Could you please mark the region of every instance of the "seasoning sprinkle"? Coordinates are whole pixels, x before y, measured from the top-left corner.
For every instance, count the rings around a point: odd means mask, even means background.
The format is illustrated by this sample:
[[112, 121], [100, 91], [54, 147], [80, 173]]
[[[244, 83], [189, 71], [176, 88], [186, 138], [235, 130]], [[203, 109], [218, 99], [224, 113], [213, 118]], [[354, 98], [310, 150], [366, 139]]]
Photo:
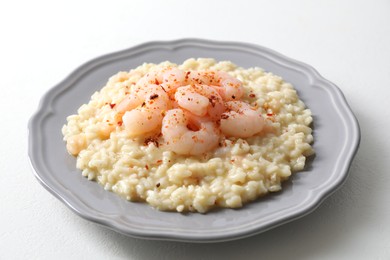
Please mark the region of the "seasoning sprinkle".
[[151, 101], [152, 100], [159, 97], [159, 95], [158, 94], [154, 94], [150, 96]]

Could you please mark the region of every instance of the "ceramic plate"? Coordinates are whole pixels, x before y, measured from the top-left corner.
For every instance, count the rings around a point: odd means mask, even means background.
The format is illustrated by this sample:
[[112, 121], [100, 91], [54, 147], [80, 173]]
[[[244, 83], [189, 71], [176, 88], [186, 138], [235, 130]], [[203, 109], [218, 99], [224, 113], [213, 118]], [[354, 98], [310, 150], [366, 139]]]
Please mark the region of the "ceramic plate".
[[[193, 39], [145, 43], [129, 49], [99, 57], [79, 67], [63, 81], [49, 91], [42, 99], [38, 110], [29, 123], [29, 157], [36, 176], [42, 185], [67, 206], [82, 217], [127, 235], [140, 238], [200, 242], [210, 242], [232, 240], [256, 234], [303, 216], [318, 207], [320, 203], [345, 181], [349, 167], [359, 145], [360, 136], [358, 124], [341, 92], [336, 86], [319, 75], [312, 67], [284, 56], [274, 51], [257, 45], [233, 42], [221, 42]], [[298, 173], [285, 183], [281, 192], [267, 196], [249, 204], [240, 209], [224, 209], [212, 211], [206, 214], [193, 213], [185, 214], [158, 211], [144, 203], [129, 202], [110, 192], [105, 191], [98, 183], [86, 180], [75, 167], [77, 161], [66, 152], [65, 145], [62, 139], [61, 128], [66, 122], [66, 117], [75, 113], [80, 105], [89, 101], [91, 95], [105, 85], [108, 78], [119, 71], [127, 71], [145, 62], [158, 63], [167, 60], [180, 63], [191, 57], [211, 57], [217, 60], [229, 60], [245, 68], [257, 66], [281, 76], [295, 86], [300, 97], [312, 111], [314, 120], [314, 148], [317, 154], [310, 159], [304, 171]]]

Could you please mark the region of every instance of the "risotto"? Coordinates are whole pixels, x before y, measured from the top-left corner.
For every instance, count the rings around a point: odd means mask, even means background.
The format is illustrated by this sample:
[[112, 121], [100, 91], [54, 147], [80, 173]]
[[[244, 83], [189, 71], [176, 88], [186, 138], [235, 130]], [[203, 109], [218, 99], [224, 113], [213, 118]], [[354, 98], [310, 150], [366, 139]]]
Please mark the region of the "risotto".
[[131, 201], [143, 201], [160, 210], [184, 212], [188, 211], [204, 213], [215, 207], [240, 208], [244, 204], [268, 193], [281, 190], [281, 183], [290, 177], [293, 172], [304, 169], [306, 157], [314, 153], [311, 144], [313, 140], [311, 125], [312, 121], [311, 112], [299, 98], [292, 85], [280, 77], [257, 67], [244, 69], [228, 61], [217, 62], [212, 58], [187, 59], [181, 66], [170, 62], [155, 64], [146, 63], [128, 72], [120, 72], [110, 78], [101, 90], [93, 94], [89, 103], [81, 106], [75, 115], [70, 115], [62, 129], [68, 152], [77, 157], [77, 167], [88, 180], [95, 180], [107, 190], [112, 191]]

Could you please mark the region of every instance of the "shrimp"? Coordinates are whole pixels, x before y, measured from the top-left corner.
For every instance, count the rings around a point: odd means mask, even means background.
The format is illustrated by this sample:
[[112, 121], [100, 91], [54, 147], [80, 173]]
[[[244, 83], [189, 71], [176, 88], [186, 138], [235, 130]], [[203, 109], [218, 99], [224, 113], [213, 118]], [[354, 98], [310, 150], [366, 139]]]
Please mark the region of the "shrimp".
[[231, 101], [240, 99], [243, 96], [244, 92], [241, 81], [229, 75], [228, 73], [219, 71], [217, 74], [218, 78], [219, 88], [217, 88], [218, 91], [222, 97], [225, 101]]
[[230, 111], [226, 112], [222, 114], [220, 124], [220, 128], [223, 134], [227, 136], [233, 137], [244, 138], [250, 137], [261, 132], [265, 126], [265, 121], [259, 112], [253, 110], [249, 104], [239, 101], [230, 101], [225, 103], [227, 107]]
[[179, 87], [176, 92], [175, 95], [175, 99], [180, 107], [185, 109], [198, 116], [204, 116], [207, 114], [207, 110], [210, 102], [208, 98], [198, 93], [190, 86], [185, 86], [183, 87]]
[[243, 95], [244, 91], [242, 87], [242, 82], [225, 72], [219, 71], [218, 72], [212, 71], [190, 71], [186, 73], [186, 83], [191, 84], [204, 84], [212, 86], [216, 89], [222, 98], [226, 101], [231, 101], [240, 99]]
[[162, 72], [162, 81], [161, 85], [167, 92], [171, 92], [178, 88], [179, 87], [184, 85], [185, 77], [185, 72], [177, 68], [168, 68]]
[[148, 86], [150, 84], [155, 84], [157, 85], [161, 83], [162, 81], [162, 74], [160, 70], [154, 70], [156, 71], [152, 71], [144, 75], [142, 78], [138, 80], [137, 85], [140, 88]]
[[197, 71], [189, 70], [191, 71], [187, 71], [185, 75], [185, 79], [187, 84], [195, 84], [204, 85], [202, 84], [211, 85], [216, 85], [217, 83], [217, 78], [216, 76], [217, 72], [211, 71]]
[[183, 85], [184, 85], [185, 76], [185, 72], [177, 68], [173, 67], [166, 67], [148, 73], [141, 78], [137, 83], [137, 85], [141, 88], [143, 88], [150, 84], [152, 84], [161, 85], [167, 92], [171, 92], [175, 90], [177, 88]]
[[145, 101], [145, 97], [148, 93], [150, 85], [158, 85], [162, 81], [162, 77], [160, 75], [159, 71], [153, 71], [149, 73], [148, 73], [142, 77], [132, 89], [130, 94], [127, 95], [115, 108], [117, 112], [122, 113], [123, 113], [130, 110], [135, 108], [140, 105]]
[[182, 109], [173, 109], [168, 111], [163, 119], [162, 126], [162, 134], [165, 144], [169, 150], [184, 155], [199, 155], [207, 152], [217, 147], [219, 140], [219, 132], [214, 122], [207, 121], [203, 118], [196, 117], [184, 112]]
[[183, 108], [198, 116], [204, 116], [208, 115], [211, 119], [215, 121], [219, 119], [221, 115], [225, 111], [225, 107], [222, 99], [218, 92], [213, 88], [209, 86], [205, 85], [196, 85], [196, 84], [178, 88], [175, 94], [175, 98], [181, 108]]
[[176, 68], [167, 67], [147, 73], [141, 78], [133, 88], [130, 95], [129, 95], [116, 106], [116, 111], [122, 113], [129, 110], [133, 109], [141, 104], [145, 100], [144, 96], [147, 95], [148, 87], [150, 85], [159, 85], [166, 91], [173, 90], [180, 86], [183, 82], [184, 78], [184, 72]]
[[165, 91], [158, 85], [151, 84], [143, 90], [145, 95], [143, 96], [139, 95], [137, 103], [142, 102], [141, 104], [131, 110], [125, 112], [122, 118], [125, 129], [132, 135], [141, 135], [152, 131], [158, 128], [161, 124], [163, 117], [163, 112], [169, 108], [169, 98]]
[[143, 97], [146, 94], [140, 86], [138, 85], [133, 88], [130, 94], [129, 94], [119, 103], [115, 106], [115, 110], [120, 113], [125, 113], [125, 112], [135, 108], [136, 107], [142, 104], [143, 100], [142, 96]]

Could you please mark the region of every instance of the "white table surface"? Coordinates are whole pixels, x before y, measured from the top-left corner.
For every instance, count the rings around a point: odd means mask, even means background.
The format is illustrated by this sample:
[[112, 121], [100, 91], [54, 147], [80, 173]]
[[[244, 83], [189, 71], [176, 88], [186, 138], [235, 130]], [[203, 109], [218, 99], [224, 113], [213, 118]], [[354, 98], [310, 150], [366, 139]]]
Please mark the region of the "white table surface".
[[[375, 1], [249, 1], [245, 0], [235, 1], [106, 1], [106, 5], [98, 1], [34, 1], [5, 1], [0, 4], [0, 69], [2, 93], [0, 99], [1, 116], [0, 181], [0, 259], [239, 259], [390, 259], [390, 161], [388, 149], [390, 145], [390, 4], [389, 0]], [[300, 219], [253, 237], [231, 242], [212, 244], [197, 244], [141, 240], [127, 237], [78, 217], [40, 185], [32, 174], [27, 155], [27, 122], [35, 110], [42, 95], [79, 65], [99, 55], [123, 49], [151, 40], [170, 40], [184, 37], [240, 41], [262, 45], [314, 66], [323, 76], [338, 85], [345, 95], [360, 123], [362, 135], [360, 148], [350, 170], [350, 176], [344, 186], [331, 196], [314, 212]]]

